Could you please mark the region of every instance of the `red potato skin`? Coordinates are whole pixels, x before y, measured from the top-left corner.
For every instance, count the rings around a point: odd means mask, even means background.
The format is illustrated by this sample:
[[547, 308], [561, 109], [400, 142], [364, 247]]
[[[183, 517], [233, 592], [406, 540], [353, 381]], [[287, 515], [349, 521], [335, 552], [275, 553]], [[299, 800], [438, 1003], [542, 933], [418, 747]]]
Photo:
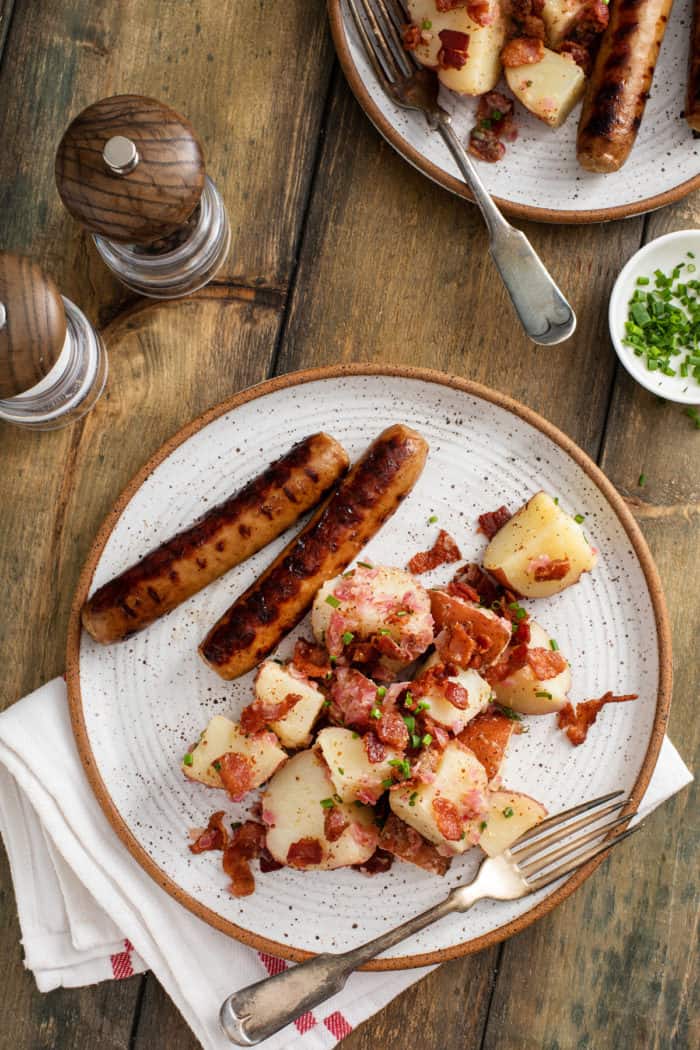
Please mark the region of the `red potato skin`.
[[355, 465], [326, 503], [253, 585], [244, 593], [214, 626], [199, 647], [200, 654], [206, 663], [224, 679], [234, 679], [250, 670], [268, 655], [309, 609], [320, 586], [344, 570], [410, 492], [421, 473], [428, 453], [428, 445], [420, 434], [398, 423], [384, 431]]
[[619, 170], [628, 158], [640, 126], [673, 0], [612, 0], [609, 25], [603, 34], [584, 99], [577, 137], [577, 158], [583, 169], [597, 173], [609, 173]]
[[349, 459], [341, 445], [326, 433], [318, 433], [301, 441], [238, 492], [212, 509], [193, 525], [148, 554], [140, 561], [96, 591], [82, 609], [82, 625], [96, 641], [105, 644], [123, 640], [146, 627], [276, 538], [306, 512], [322, 500], [348, 469]]
[[695, 0], [694, 4], [690, 43], [687, 88], [685, 110], [685, 118], [690, 127], [695, 131], [700, 132], [700, 0]]

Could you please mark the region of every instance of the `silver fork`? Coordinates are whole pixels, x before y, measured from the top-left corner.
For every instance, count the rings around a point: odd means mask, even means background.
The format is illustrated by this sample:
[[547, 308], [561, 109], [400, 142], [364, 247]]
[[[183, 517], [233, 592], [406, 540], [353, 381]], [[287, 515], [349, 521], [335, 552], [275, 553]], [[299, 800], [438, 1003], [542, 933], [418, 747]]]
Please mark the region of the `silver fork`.
[[[639, 829], [640, 824], [609, 837], [611, 832], [629, 820], [633, 814], [629, 812], [597, 827], [592, 827], [602, 818], [626, 806], [628, 801], [618, 799], [622, 792], [618, 791], [579, 805], [545, 820], [522, 836], [505, 852], [483, 861], [475, 878], [470, 884], [453, 889], [444, 900], [413, 918], [361, 946], [340, 954], [325, 953], [234, 993], [225, 1000], [220, 1010], [220, 1025], [230, 1041], [239, 1046], [252, 1046], [262, 1041], [341, 990], [352, 972], [392, 946], [453, 912], [465, 912], [481, 899], [515, 900], [536, 892], [577, 869]], [[568, 842], [571, 835], [588, 827], [592, 828]], [[606, 839], [580, 852], [586, 846], [602, 836]], [[542, 854], [550, 845], [556, 847]]]
[[453, 156], [484, 218], [490, 237], [490, 252], [526, 334], [534, 342], [541, 345], [553, 345], [568, 339], [576, 328], [576, 315], [523, 233], [507, 222], [485, 188], [472, 161], [453, 130], [450, 116], [438, 103], [438, 80], [433, 72], [420, 67], [411, 53], [404, 50], [401, 38], [403, 11], [396, 0], [358, 0], [365, 16], [360, 13], [357, 0], [347, 0], [354, 21], [370, 62], [385, 93], [401, 108], [423, 112], [431, 129], [440, 133]]

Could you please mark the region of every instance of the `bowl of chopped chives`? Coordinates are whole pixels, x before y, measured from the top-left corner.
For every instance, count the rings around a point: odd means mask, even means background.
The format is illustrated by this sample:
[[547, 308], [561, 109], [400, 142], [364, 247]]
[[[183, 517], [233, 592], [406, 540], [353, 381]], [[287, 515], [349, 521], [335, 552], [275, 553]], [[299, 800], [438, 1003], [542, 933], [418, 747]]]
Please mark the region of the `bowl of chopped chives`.
[[614, 285], [609, 304], [609, 324], [612, 341], [620, 361], [631, 376], [645, 388], [663, 398], [683, 404], [700, 404], [700, 228], [673, 232], [655, 239], [635, 253], [622, 269]]

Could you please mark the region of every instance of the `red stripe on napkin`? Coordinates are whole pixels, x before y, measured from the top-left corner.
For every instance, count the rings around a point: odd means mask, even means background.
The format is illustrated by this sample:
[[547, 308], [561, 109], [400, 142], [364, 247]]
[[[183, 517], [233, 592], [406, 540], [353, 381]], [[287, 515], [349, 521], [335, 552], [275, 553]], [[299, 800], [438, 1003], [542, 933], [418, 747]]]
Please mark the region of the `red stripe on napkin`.
[[301, 1034], [304, 1034], [316, 1025], [317, 1022], [312, 1012], [307, 1012], [296, 1019], [294, 1023]]
[[352, 1026], [340, 1012], [336, 1011], [324, 1019], [324, 1024], [335, 1038], [339, 1040], [344, 1038], [352, 1032]]
[[124, 944], [124, 951], [110, 956], [111, 965], [114, 979], [123, 979], [132, 976], [134, 972], [131, 959], [131, 954], [133, 947], [129, 941], [125, 939]]

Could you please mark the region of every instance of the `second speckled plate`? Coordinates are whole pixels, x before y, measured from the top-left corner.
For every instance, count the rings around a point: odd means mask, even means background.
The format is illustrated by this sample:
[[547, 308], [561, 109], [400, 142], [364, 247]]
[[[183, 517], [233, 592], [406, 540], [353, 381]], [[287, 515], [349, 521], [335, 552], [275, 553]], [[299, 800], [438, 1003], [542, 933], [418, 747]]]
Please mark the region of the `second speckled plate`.
[[[429, 462], [413, 493], [364, 551], [374, 563], [404, 566], [412, 553], [431, 545], [439, 526], [455, 536], [466, 559], [479, 559], [485, 540], [475, 530], [477, 514], [505, 503], [514, 509], [540, 487], [558, 495], [564, 507], [586, 515], [586, 531], [601, 553], [597, 570], [554, 599], [529, 603], [572, 663], [574, 701], [601, 695], [606, 690], [639, 693], [636, 703], [607, 707], [584, 747], [573, 749], [550, 716], [531, 720], [529, 734], [513, 738], [503, 775], [505, 784], [537, 797], [552, 811], [621, 787], [639, 799], [650, 777], [663, 734], [670, 697], [670, 649], [663, 597], [650, 553], [623, 501], [593, 463], [567, 438], [529, 410], [484, 388], [436, 372], [351, 366], [289, 375], [248, 390], [196, 420], [167, 443], [128, 486], [100, 531], [81, 576], [72, 611], [68, 648], [68, 683], [76, 739], [93, 787], [114, 828], [143, 867], [184, 905], [217, 928], [262, 950], [296, 960], [321, 950], [340, 950], [358, 944], [436, 902], [451, 887], [473, 875], [480, 855], [476, 849], [456, 861], [444, 880], [402, 863], [370, 879], [353, 870], [307, 874], [288, 869], [256, 876], [256, 894], [243, 900], [229, 896], [218, 853], [193, 856], [187, 848], [189, 828], [205, 826], [212, 811], [221, 805], [237, 820], [247, 809], [181, 777], [180, 756], [214, 713], [236, 716], [250, 698], [252, 675], [225, 684], [198, 658], [197, 645], [210, 626], [290, 538], [286, 535], [141, 634], [115, 646], [101, 647], [80, 631], [79, 609], [88, 594], [237, 488], [297, 440], [321, 428], [338, 438], [355, 458], [388, 423], [402, 420], [422, 432], [430, 444]], [[522, 928], [564, 898], [594, 869], [595, 864], [535, 897], [511, 903], [487, 902], [425, 930], [373, 964], [376, 968], [400, 968], [436, 962], [481, 948]], [[429, 582], [449, 578], [454, 566], [434, 572]]]

